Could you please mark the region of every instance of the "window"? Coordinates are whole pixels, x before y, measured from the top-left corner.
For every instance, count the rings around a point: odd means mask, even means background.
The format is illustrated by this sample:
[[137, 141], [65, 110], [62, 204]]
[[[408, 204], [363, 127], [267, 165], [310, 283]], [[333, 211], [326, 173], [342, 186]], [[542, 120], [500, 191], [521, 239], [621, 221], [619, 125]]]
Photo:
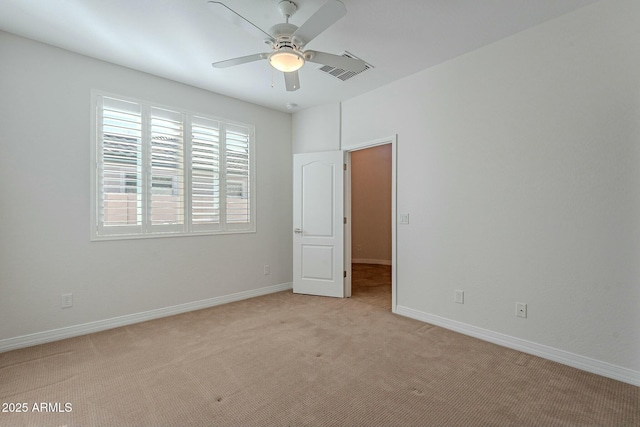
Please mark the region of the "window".
[[93, 98], [95, 139], [93, 156], [94, 160], [92, 222], [92, 235], [94, 239], [149, 237], [168, 235], [206, 234], [255, 231], [255, 191], [253, 165], [253, 126], [246, 125], [154, 105], [141, 101], [112, 96], [95, 92]]

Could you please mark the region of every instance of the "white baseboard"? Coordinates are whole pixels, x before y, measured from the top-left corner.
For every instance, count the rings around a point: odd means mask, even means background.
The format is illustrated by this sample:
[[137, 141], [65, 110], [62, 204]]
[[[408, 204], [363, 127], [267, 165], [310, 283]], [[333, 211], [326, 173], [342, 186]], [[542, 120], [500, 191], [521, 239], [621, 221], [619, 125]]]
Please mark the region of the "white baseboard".
[[353, 263], [360, 264], [366, 264], [387, 265], [392, 265], [392, 264], [391, 260], [387, 260], [369, 259], [356, 259], [352, 258], [351, 262]]
[[565, 351], [492, 331], [405, 307], [397, 305], [395, 313], [477, 338], [486, 341], [566, 365], [592, 373], [634, 385], [640, 387], [640, 372]]
[[245, 291], [223, 296], [147, 311], [68, 327], [0, 340], [0, 353], [12, 350], [83, 335], [132, 324], [206, 308], [255, 297], [292, 289], [292, 283], [290, 282], [247, 291]]

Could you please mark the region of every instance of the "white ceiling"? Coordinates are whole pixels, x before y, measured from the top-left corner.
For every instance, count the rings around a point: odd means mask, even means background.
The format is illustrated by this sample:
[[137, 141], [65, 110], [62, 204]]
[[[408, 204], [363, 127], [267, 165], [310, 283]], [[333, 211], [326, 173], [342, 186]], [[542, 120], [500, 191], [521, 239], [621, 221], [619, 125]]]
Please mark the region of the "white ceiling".
[[[299, 104], [296, 110], [344, 100], [445, 61], [599, 0], [342, 0], [348, 10], [347, 15], [311, 42], [307, 48], [337, 54], [347, 50], [375, 67], [345, 82], [318, 71], [319, 65], [308, 63], [300, 71], [301, 89], [295, 92], [285, 91], [283, 76], [264, 61], [223, 69], [213, 69], [211, 62], [268, 51], [268, 46], [248, 33], [224, 20], [203, 0], [1, 0], [0, 5], [0, 29], [92, 57], [283, 111], [288, 103]], [[225, 4], [265, 30], [284, 20], [276, 8], [278, 0], [222, 0]], [[299, 9], [289, 22], [299, 26], [327, 0], [294, 0]]]

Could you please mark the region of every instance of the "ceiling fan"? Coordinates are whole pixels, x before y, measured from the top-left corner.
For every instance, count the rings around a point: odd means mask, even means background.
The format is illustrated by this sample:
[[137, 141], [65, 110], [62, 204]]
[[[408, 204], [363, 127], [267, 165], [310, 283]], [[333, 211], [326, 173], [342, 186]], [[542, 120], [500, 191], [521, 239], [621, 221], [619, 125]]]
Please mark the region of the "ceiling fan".
[[266, 32], [221, 2], [213, 1], [208, 1], [223, 18], [262, 39], [272, 48], [270, 52], [255, 54], [212, 63], [214, 68], [224, 68], [260, 60], [267, 59], [272, 67], [284, 73], [286, 90], [293, 91], [300, 89], [298, 70], [307, 62], [322, 64], [358, 73], [364, 71], [367, 67], [366, 63], [362, 60], [311, 50], [303, 50], [307, 44], [346, 14], [346, 8], [340, 0], [329, 0], [303, 24], [299, 27], [289, 23], [289, 18], [297, 11], [297, 4], [290, 0], [283, 0], [278, 3], [277, 7], [285, 19], [284, 23], [276, 24]]

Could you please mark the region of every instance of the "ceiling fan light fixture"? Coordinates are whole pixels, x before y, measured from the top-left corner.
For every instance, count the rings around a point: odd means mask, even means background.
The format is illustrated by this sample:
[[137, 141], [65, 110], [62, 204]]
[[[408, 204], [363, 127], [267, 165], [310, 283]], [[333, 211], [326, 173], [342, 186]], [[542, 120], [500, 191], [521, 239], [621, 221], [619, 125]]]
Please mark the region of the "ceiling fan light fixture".
[[281, 72], [294, 72], [301, 68], [305, 62], [303, 55], [291, 48], [282, 48], [270, 54], [268, 58], [270, 65]]

